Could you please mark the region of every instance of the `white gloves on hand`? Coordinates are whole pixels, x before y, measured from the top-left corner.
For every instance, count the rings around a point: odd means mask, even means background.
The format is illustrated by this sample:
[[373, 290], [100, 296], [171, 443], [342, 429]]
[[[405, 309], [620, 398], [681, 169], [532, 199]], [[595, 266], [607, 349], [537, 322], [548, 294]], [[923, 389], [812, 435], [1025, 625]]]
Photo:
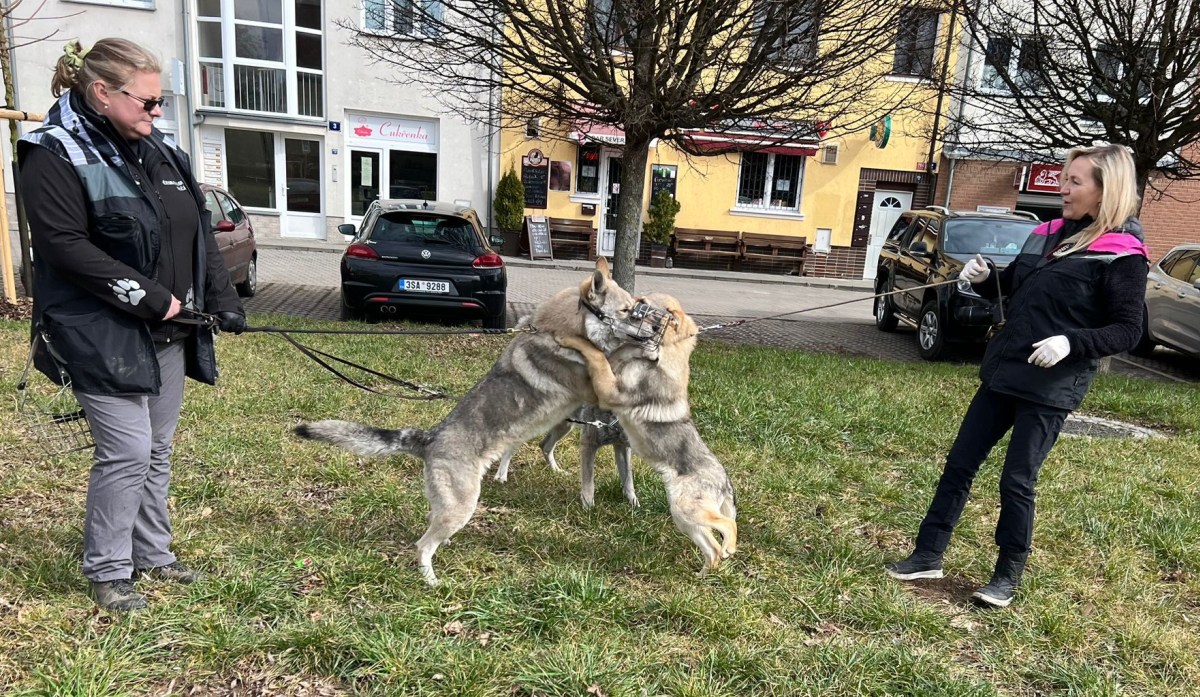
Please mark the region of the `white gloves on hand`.
[[959, 279], [964, 279], [973, 284], [981, 283], [988, 278], [990, 274], [990, 270], [986, 262], [979, 253], [975, 257], [969, 260], [959, 274]]
[[1048, 368], [1053, 366], [1069, 355], [1071, 350], [1069, 339], [1063, 335], [1057, 335], [1042, 340], [1033, 344], [1035, 350], [1029, 357], [1027, 362], [1032, 363], [1043, 368]]

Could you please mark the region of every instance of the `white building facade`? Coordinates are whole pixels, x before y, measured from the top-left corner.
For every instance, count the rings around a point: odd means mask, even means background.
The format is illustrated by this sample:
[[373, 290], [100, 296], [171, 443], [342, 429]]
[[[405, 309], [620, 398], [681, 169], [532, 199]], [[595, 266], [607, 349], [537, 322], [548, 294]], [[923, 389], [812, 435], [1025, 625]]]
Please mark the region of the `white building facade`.
[[192, 154], [197, 180], [228, 189], [250, 214], [260, 239], [305, 244], [324, 242], [344, 244], [337, 225], [358, 222], [369, 202], [378, 198], [424, 198], [472, 205], [486, 221], [495, 175], [493, 151], [485, 130], [444, 114], [422, 89], [389, 81], [398, 68], [370, 61], [362, 50], [347, 45], [354, 32], [413, 34], [412, 21], [404, 21], [404, 4], [380, 0], [49, 0], [37, 15], [53, 19], [27, 24], [22, 33], [41, 24], [60, 28], [54, 38], [16, 49], [17, 109], [44, 113], [53, 102], [49, 89], [52, 71], [67, 39], [78, 37], [85, 47], [108, 35], [135, 40], [158, 54], [163, 63], [164, 116], [157, 124]]

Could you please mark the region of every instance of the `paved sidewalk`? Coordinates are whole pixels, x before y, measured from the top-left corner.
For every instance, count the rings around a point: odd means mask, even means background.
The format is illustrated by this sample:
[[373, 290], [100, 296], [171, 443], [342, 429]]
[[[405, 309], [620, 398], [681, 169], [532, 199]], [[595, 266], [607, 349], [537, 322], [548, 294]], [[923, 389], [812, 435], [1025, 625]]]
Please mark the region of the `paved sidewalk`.
[[[766, 317], [844, 301], [854, 301], [837, 307], [791, 315], [708, 332], [706, 338], [720, 341], [902, 361], [919, 361], [913, 329], [903, 325], [894, 333], [879, 332], [873, 325], [870, 281], [827, 279], [749, 273], [637, 267], [637, 291], [663, 291], [675, 295], [702, 326]], [[304, 249], [262, 245], [259, 262], [260, 292], [245, 304], [249, 312], [286, 314], [333, 320], [339, 317], [340, 297], [338, 293], [340, 249], [327, 246]], [[593, 267], [586, 261], [536, 261], [506, 257], [509, 273], [509, 317], [511, 323], [562, 288], [575, 287]], [[1200, 365], [1181, 354], [1160, 349], [1153, 360], [1122, 356], [1113, 361], [1112, 370], [1117, 373], [1146, 378], [1200, 382]], [[983, 353], [979, 347], [960, 350], [960, 360], [977, 362]]]

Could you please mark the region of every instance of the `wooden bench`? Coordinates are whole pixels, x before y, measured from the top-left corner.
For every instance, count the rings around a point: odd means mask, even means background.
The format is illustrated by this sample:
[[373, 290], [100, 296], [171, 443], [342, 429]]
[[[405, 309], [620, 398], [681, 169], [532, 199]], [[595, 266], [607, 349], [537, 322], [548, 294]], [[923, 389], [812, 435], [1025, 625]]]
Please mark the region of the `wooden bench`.
[[760, 261], [784, 263], [794, 267], [796, 275], [802, 275], [808, 248], [804, 237], [747, 232], [741, 232], [741, 256], [744, 261]]
[[566, 251], [573, 250], [577, 252], [582, 251], [587, 259], [594, 259], [595, 241], [595, 231], [591, 221], [584, 220], [556, 218], [550, 217], [548, 223], [548, 228], [552, 247], [557, 258], [560, 248]]
[[740, 248], [739, 233], [715, 230], [676, 228], [673, 236], [672, 255], [675, 259], [692, 257], [708, 260], [728, 260], [735, 263], [740, 257]]

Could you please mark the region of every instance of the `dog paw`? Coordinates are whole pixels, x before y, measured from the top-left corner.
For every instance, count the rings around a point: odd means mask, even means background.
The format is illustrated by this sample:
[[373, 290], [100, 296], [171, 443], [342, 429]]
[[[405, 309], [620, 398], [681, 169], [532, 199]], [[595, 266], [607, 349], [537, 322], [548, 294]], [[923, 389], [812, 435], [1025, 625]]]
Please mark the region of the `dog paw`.
[[581, 501], [582, 505], [585, 510], [591, 510], [594, 506], [594, 498], [590, 496], [581, 496]]
[[626, 496], [628, 504], [633, 508], [640, 508], [640, 504], [639, 500], [636, 495], [631, 495]]
[[496, 482], [506, 483], [508, 479], [506, 472], [498, 472], [492, 477]]

